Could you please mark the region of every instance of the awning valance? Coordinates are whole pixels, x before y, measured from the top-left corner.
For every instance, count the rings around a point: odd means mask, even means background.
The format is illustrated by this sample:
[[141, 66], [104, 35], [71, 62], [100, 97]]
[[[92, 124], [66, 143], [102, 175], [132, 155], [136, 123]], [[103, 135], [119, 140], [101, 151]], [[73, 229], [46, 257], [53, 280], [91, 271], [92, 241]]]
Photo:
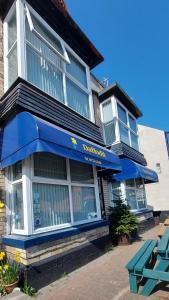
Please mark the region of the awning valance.
[[115, 154], [108, 150], [71, 133], [33, 115], [27, 112], [21, 112], [14, 117], [4, 128], [2, 135], [1, 164], [1, 168], [3, 168], [13, 164], [20, 160], [24, 159], [35, 152], [48, 152], [68, 158], [90, 164], [104, 168], [113, 170], [117, 172], [122, 170], [119, 158]]
[[112, 179], [116, 180], [117, 181], [124, 181], [130, 179], [143, 178], [145, 181], [145, 183], [149, 183], [158, 182], [158, 176], [156, 172], [150, 169], [135, 162], [129, 159], [121, 159], [122, 171], [123, 172], [113, 175], [112, 174]]

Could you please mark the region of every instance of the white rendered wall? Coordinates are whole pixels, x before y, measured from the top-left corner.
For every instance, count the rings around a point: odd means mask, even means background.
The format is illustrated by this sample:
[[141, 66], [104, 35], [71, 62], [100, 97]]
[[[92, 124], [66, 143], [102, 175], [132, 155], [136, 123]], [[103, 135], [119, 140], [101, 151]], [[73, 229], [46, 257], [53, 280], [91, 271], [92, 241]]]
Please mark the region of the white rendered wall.
[[144, 126], [140, 125], [138, 127], [140, 142], [140, 152], [143, 153], [147, 161], [148, 167], [156, 171], [157, 172], [156, 164], [160, 162], [161, 169], [161, 173], [158, 173], [159, 179], [159, 183], [147, 184], [145, 185], [146, 189], [147, 200], [147, 204], [153, 207], [155, 209], [153, 210], [169, 211], [169, 161], [167, 148], [164, 131]]

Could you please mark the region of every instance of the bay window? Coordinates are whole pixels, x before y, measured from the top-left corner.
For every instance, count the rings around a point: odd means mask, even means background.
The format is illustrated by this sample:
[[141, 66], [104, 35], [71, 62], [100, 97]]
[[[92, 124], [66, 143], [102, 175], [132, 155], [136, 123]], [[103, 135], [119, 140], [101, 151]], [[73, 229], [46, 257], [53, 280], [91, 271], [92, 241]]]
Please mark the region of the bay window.
[[95, 167], [90, 165], [75, 161], [66, 159], [62, 157], [49, 153], [37, 153], [21, 162], [16, 163], [14, 166], [8, 168], [7, 174], [8, 172], [9, 183], [12, 187], [8, 202], [11, 213], [11, 233], [16, 233], [29, 235], [35, 233], [48, 231], [63, 228], [70, 226], [89, 222], [97, 220], [101, 218], [100, 207], [98, 196], [98, 187]]
[[136, 211], [139, 210], [144, 209], [147, 207], [144, 180], [140, 178], [141, 179], [132, 179], [121, 182], [113, 182], [111, 185], [111, 203], [109, 204], [113, 205], [113, 202], [117, 201], [120, 198], [122, 198], [130, 207], [132, 211]]
[[7, 90], [15, 80], [18, 77], [22, 77], [54, 98], [68, 106], [86, 118], [94, 121], [93, 107], [89, 77], [90, 75], [89, 68], [57, 34], [26, 2], [27, 1], [16, 0], [4, 22], [4, 45], [5, 67], [4, 77], [5, 81], [5, 90]]
[[137, 125], [136, 120], [131, 114], [115, 97], [111, 97], [111, 98], [104, 101], [101, 105], [101, 112], [103, 127], [104, 136], [106, 145], [111, 145], [116, 142], [120, 142], [121, 141], [128, 145], [137, 150], [139, 150], [138, 139]]

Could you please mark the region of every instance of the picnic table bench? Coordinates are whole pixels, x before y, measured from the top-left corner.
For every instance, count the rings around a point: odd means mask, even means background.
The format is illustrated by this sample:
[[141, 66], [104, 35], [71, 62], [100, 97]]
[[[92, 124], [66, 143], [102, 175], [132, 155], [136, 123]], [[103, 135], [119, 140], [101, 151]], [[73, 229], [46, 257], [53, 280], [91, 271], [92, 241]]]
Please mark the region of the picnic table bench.
[[[164, 245], [168, 247], [166, 240], [161, 239], [158, 245], [158, 240], [147, 240], [134, 256], [129, 262], [126, 267], [129, 273], [130, 292], [134, 293], [138, 293], [139, 289], [140, 279], [146, 279], [145, 283], [140, 293], [140, 294], [145, 296], [149, 296], [159, 281], [169, 281], [169, 273], [167, 272], [169, 265], [169, 259], [164, 259], [160, 255]], [[168, 241], [169, 239], [169, 233], [168, 235]], [[158, 256], [157, 254], [158, 251]]]

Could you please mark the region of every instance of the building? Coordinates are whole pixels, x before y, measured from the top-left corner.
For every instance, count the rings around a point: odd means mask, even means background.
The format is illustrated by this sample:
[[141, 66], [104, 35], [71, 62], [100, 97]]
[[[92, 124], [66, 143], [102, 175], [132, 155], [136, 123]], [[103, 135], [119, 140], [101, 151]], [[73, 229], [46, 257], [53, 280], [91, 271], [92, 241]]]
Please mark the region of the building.
[[145, 157], [147, 158], [146, 153], [142, 152], [139, 143], [139, 132], [137, 126], [137, 119], [142, 116], [142, 113], [133, 101], [121, 87], [116, 82], [110, 86], [101, 90], [99, 93], [99, 98], [101, 110], [101, 117], [103, 125], [103, 134], [107, 148], [111, 150], [118, 155], [121, 160], [122, 168], [122, 172], [118, 174], [114, 175], [109, 178], [110, 204], [114, 206], [114, 202], [120, 194], [130, 205], [132, 211], [137, 215], [140, 222], [148, 222], [152, 220], [152, 208], [148, 207], [145, 186], [151, 186], [150, 183], [158, 181], [158, 176], [153, 170], [146, 167], [147, 163]]
[[139, 125], [138, 128], [140, 139], [140, 148], [142, 152], [146, 156], [148, 167], [155, 169], [158, 174], [159, 181], [154, 184], [146, 186], [146, 192], [149, 205], [153, 207], [154, 211], [161, 211], [164, 213], [169, 211], [169, 192], [168, 188], [169, 182], [169, 168], [168, 141], [167, 134], [162, 130], [141, 125]]
[[1, 45], [0, 68], [0, 90], [1, 94], [0, 111], [1, 141], [1, 199], [6, 205], [6, 210], [1, 211], [0, 224], [3, 246], [11, 258], [18, 249], [21, 253], [21, 263], [28, 268], [28, 281], [37, 287], [48, 283], [62, 273], [68, 272], [101, 254], [109, 247], [110, 241], [107, 213], [109, 201], [108, 197], [106, 176], [121, 171], [121, 165], [118, 156], [105, 148], [102, 131], [96, 120], [97, 111], [99, 104], [97, 97], [98, 81], [90, 79], [90, 70], [103, 61], [103, 57], [85, 35], [71, 17], [63, 1], [57, 0], [36, 1], [30, 0], [26, 1], [22, 0], [0, 0], [0, 41]]
[[[0, 0], [0, 41], [1, 45], [0, 66], [0, 89], [1, 165], [1, 178], [0, 185], [1, 199], [5, 204], [5, 208], [0, 213], [0, 227], [3, 246], [11, 258], [17, 249], [21, 252], [21, 262], [28, 270], [27, 274], [29, 283], [37, 287], [47, 284], [62, 273], [70, 271], [101, 254], [109, 247], [110, 239], [108, 221], [108, 210], [110, 203], [110, 198], [114, 190], [123, 189], [133, 210], [141, 218], [146, 219], [150, 217], [151, 211], [147, 207], [145, 196], [144, 183], [158, 180], [156, 174], [146, 168], [146, 161], [143, 155], [139, 151], [136, 120], [142, 113], [126, 93], [116, 84], [106, 88], [91, 74], [91, 70], [103, 61], [103, 57], [74, 21], [68, 11], [63, 0], [14, 0]], [[131, 168], [127, 167], [127, 178], [125, 175], [125, 159], [134, 165], [137, 174], [133, 174]], [[122, 178], [115, 177], [120, 171]]]

